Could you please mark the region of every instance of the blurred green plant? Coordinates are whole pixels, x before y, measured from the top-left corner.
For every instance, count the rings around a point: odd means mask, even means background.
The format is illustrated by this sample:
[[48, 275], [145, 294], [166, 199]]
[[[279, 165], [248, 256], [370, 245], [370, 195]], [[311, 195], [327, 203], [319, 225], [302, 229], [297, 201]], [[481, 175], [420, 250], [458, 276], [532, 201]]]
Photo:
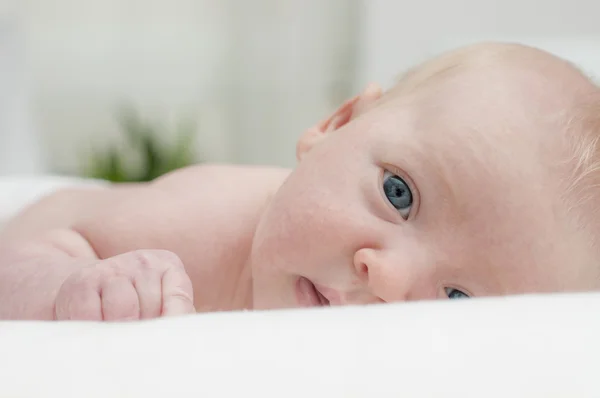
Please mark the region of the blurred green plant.
[[[163, 144], [159, 138], [161, 132], [158, 127], [142, 119], [138, 113], [131, 107], [121, 109], [117, 117], [120, 127], [130, 149], [121, 149], [114, 144], [103, 150], [94, 149], [87, 159], [84, 177], [107, 180], [113, 182], [143, 182], [152, 180], [171, 171], [196, 163], [194, 149], [196, 136], [194, 123], [186, 122], [180, 123], [177, 127], [174, 145]], [[141, 166], [137, 168], [131, 166], [130, 157], [140, 158]]]

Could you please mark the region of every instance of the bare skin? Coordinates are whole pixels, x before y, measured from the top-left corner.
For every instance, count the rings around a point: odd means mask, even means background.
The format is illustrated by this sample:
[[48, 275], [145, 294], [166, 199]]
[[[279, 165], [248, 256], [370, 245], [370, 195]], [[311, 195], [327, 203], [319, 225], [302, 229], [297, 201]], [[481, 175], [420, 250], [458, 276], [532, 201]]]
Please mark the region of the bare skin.
[[[5, 304], [12, 296], [12, 302], [32, 302], [23, 298], [33, 288], [41, 295], [38, 279], [47, 280], [46, 272], [40, 273], [41, 269], [58, 274], [53, 283], [44, 283], [43, 288], [50, 291], [43, 296], [51, 297], [58, 292], [66, 276], [82, 268], [97, 265], [99, 260], [112, 259], [119, 255], [135, 252], [125, 263], [137, 263], [140, 255], [148, 255], [149, 269], [160, 267], [165, 260], [164, 253], [155, 254], [152, 250], [160, 250], [172, 255], [171, 262], [181, 261], [194, 287], [193, 297], [189, 290], [180, 293], [194, 298], [183, 312], [226, 310], [250, 308], [252, 303], [250, 280], [244, 269], [250, 248], [253, 230], [264, 205], [289, 172], [273, 168], [253, 168], [212, 165], [187, 168], [163, 177], [149, 184], [101, 189], [64, 190], [50, 196], [29, 208], [10, 223], [3, 233], [3, 261], [12, 265], [0, 269], [0, 293]], [[0, 307], [1, 318], [17, 318], [52, 319], [56, 316], [51, 299], [44, 305], [39, 304], [16, 314], [10, 311], [14, 306]], [[17, 292], [11, 288], [15, 279], [26, 279], [28, 287]], [[43, 263], [29, 269], [21, 264], [44, 257]], [[95, 308], [84, 310], [90, 312], [92, 320], [99, 314]], [[140, 313], [156, 313], [156, 309], [140, 308]], [[73, 318], [91, 318], [78, 312]], [[134, 313], [139, 310], [133, 305], [130, 310]], [[120, 315], [124, 318], [131, 318], [132, 314]], [[189, 189], [203, 186], [209, 189]]]
[[[563, 145], [561, 126], [548, 116], [567, 110], [571, 99], [596, 88], [576, 71], [556, 58], [532, 49], [516, 47], [517, 58], [456, 72], [446, 57], [425, 66], [427, 79], [418, 74], [402, 89], [384, 94], [374, 85], [340, 107], [332, 116], [305, 132], [298, 143], [298, 167], [291, 171], [273, 168], [211, 165], [186, 168], [147, 184], [92, 190], [61, 191], [28, 208], [5, 229], [0, 250], [0, 319], [141, 319], [200, 311], [281, 308], [320, 305], [366, 304], [412, 300], [427, 300], [543, 292], [594, 290], [600, 287], [595, 255], [582, 233], [570, 221], [561, 197], [569, 167], [556, 161], [568, 157]], [[484, 61], [487, 53], [497, 54], [493, 45], [474, 50]]]

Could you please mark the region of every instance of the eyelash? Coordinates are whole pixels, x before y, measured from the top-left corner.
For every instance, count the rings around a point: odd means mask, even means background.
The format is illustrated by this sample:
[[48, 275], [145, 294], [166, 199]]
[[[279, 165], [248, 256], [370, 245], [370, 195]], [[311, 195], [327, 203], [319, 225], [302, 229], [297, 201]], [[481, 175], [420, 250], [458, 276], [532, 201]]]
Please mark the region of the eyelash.
[[466, 296], [463, 298], [467, 298], [467, 299], [472, 297], [470, 293], [469, 293], [463, 289], [460, 289], [448, 286], [443, 288], [443, 292], [444, 296], [448, 299], [452, 299], [449, 297], [450, 293], [450, 292], [455, 291], [460, 292], [458, 293], [462, 294]]

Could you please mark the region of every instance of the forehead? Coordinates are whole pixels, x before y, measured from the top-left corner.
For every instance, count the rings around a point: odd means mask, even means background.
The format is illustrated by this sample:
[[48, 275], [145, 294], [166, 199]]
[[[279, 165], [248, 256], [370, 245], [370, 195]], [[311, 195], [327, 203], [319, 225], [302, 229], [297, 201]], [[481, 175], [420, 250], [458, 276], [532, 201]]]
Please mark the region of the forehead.
[[536, 111], [540, 104], [530, 105], [518, 98], [512, 103], [506, 94], [493, 97], [456, 90], [452, 99], [448, 97], [413, 106], [391, 102], [380, 109], [378, 134], [381, 139], [381, 154], [390, 162], [396, 162], [414, 179], [421, 197], [417, 223], [421, 241], [427, 243], [436, 260], [459, 273], [468, 270], [468, 276], [479, 281], [485, 280], [485, 290], [501, 293], [554, 290], [565, 280], [565, 266], [575, 260], [569, 253], [562, 204], [559, 200], [562, 174], [559, 159], [563, 156], [558, 145], [559, 127], [553, 120]]

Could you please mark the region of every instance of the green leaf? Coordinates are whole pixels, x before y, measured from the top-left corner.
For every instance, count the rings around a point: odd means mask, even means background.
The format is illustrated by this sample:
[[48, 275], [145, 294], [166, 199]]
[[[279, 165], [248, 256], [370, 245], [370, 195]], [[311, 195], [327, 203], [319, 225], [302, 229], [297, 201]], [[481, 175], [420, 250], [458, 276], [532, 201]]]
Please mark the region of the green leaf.
[[195, 163], [194, 151], [196, 136], [196, 124], [189, 121], [182, 122], [178, 125], [175, 143], [171, 145], [161, 145], [158, 138], [163, 134], [157, 127], [143, 121], [133, 107], [122, 107], [116, 116], [124, 136], [131, 146], [140, 156], [142, 160], [143, 170], [136, 175], [125, 168], [125, 157], [131, 154], [121, 152], [113, 145], [103, 152], [93, 150], [86, 162], [85, 176], [103, 179], [115, 182], [126, 182], [149, 181], [174, 170], [188, 166]]

